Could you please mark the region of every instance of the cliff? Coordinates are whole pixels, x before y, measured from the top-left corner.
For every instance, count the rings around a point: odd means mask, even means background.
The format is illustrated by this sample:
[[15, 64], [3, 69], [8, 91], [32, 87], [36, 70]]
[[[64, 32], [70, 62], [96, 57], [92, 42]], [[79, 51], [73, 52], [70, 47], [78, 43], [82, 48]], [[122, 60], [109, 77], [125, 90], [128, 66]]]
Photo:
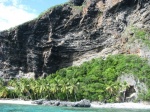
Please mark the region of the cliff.
[[46, 76], [54, 72], [59, 69], [66, 67], [75, 65], [79, 65], [86, 61], [90, 60], [94, 58], [101, 57], [105, 58], [108, 55], [113, 54], [136, 54], [145, 57], [149, 60], [150, 59], [149, 55], [150, 51], [148, 45], [138, 39], [135, 39], [136, 34], [140, 28], [147, 36], [149, 42], [150, 22], [150, 0], [143, 0], [142, 5], [135, 0], [94, 0], [87, 0], [82, 3], [82, 5], [76, 6], [70, 3], [58, 6], [50, 9], [36, 19], [23, 24], [5, 31], [0, 32], [0, 77], [7, 79], [11, 79], [17, 77], [33, 77]]

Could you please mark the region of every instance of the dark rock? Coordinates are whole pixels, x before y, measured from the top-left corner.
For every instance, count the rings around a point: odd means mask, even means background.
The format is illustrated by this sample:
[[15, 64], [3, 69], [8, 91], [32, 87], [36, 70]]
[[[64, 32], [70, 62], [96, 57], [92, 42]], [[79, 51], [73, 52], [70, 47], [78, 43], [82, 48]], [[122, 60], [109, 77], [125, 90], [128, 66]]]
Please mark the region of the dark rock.
[[60, 101], [56, 101], [54, 104], [54, 106], [59, 106], [60, 105]]
[[71, 106], [76, 107], [90, 107], [91, 105], [89, 100], [84, 99], [78, 102], [75, 102], [75, 104]]
[[75, 5], [79, 6], [83, 4], [82, 3], [85, 1], [83, 0], [71, 0], [69, 1]]

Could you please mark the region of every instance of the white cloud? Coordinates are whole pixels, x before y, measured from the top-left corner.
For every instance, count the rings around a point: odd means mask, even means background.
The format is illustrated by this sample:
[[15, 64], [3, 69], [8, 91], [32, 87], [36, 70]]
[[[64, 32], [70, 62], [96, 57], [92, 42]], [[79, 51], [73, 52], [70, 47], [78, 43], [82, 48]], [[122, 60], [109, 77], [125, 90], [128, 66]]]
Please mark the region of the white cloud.
[[[26, 6], [22, 4], [21, 5], [21, 0], [0, 0], [0, 30], [4, 30], [9, 28], [21, 24], [34, 18], [38, 15], [34, 14], [33, 10], [27, 6]], [[7, 2], [7, 6], [6, 4]], [[8, 4], [9, 2], [9, 6]]]
[[8, 0], [1, 0], [0, 3], [4, 3], [10, 1]]
[[19, 4], [19, 0], [12, 0], [12, 4], [15, 6], [17, 6]]

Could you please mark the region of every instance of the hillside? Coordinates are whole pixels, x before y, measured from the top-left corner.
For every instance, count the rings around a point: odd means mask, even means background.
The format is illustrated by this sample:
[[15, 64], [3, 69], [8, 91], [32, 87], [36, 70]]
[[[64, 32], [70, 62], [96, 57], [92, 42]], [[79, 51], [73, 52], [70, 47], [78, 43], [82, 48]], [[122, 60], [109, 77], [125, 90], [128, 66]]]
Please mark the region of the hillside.
[[[10, 90], [4, 86], [20, 87], [16, 85], [11, 85], [11, 81], [6, 84], [0, 84], [1, 91], [0, 92], [0, 97], [13, 97], [12, 95], [16, 97], [26, 97], [31, 99], [44, 98], [49, 98], [65, 100], [69, 99], [73, 100], [85, 98], [92, 100], [98, 100], [102, 101], [106, 100], [109, 102], [133, 101], [133, 99], [137, 101], [139, 97], [144, 100], [149, 100], [149, 78], [150, 70], [149, 72], [150, 54], [150, 0], [143, 0], [141, 4], [138, 0], [85, 0], [80, 3], [74, 4], [69, 2], [64, 4], [53, 7], [49, 9], [34, 20], [25, 23], [5, 31], [0, 32], [0, 77], [6, 81], [13, 79], [28, 78], [30, 79], [21, 79], [18, 84], [37, 84], [37, 89], [38, 91], [34, 92], [34, 88], [29, 88], [25, 86], [24, 90], [19, 92], [23, 93], [18, 93], [11, 91], [12, 94], [2, 94], [4, 89], [4, 93], [8, 92]], [[43, 86], [39, 81], [46, 85], [49, 83], [56, 87], [55, 79], [60, 81], [56, 84], [66, 81], [77, 84], [79, 84], [83, 91], [72, 90], [63, 90], [66, 92], [62, 92], [60, 88], [56, 91], [42, 88]], [[39, 77], [45, 77], [46, 79], [33, 80], [32, 78], [37, 78]], [[52, 91], [52, 96], [47, 95], [47, 90]], [[116, 95], [122, 94], [120, 98]], [[42, 94], [38, 92], [43, 90]], [[77, 88], [77, 85], [73, 87]], [[17, 89], [21, 91], [21, 88]], [[132, 98], [131, 95], [135, 95]], [[33, 94], [37, 92], [37, 94]]]
[[[137, 54], [140, 56], [145, 57], [149, 59], [149, 48], [141, 41], [140, 37], [135, 39], [135, 35], [137, 37], [144, 34], [149, 36], [150, 22], [149, 10], [150, 8], [149, 1], [143, 1], [141, 8], [137, 2], [133, 2], [126, 0], [118, 1], [120, 0], [108, 0], [104, 3], [100, 0], [87, 0], [80, 6], [76, 6], [72, 4], [68, 3], [51, 8], [41, 15], [36, 19], [2, 32], [0, 32], [0, 55], [0, 76], [7, 79], [18, 77], [37, 77], [42, 76], [44, 77], [51, 73], [53, 73], [61, 68], [62, 68], [74, 65], [79, 65], [94, 58], [101, 57], [105, 58], [108, 54]], [[144, 38], [145, 43], [148, 43], [149, 38]], [[143, 32], [136, 32], [142, 29]]]

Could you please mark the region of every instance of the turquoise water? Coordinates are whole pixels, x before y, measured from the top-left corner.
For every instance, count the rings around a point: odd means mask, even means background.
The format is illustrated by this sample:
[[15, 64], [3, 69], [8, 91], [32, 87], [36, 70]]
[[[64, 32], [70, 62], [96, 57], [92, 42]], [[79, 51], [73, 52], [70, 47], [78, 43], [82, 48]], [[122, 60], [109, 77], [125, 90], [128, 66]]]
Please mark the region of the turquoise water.
[[150, 110], [142, 110], [138, 109], [140, 110], [125, 109], [101, 109], [85, 108], [80, 108], [64, 107], [59, 107], [43, 106], [34, 106], [18, 105], [2, 104], [0, 104], [0, 112], [150, 112]]

